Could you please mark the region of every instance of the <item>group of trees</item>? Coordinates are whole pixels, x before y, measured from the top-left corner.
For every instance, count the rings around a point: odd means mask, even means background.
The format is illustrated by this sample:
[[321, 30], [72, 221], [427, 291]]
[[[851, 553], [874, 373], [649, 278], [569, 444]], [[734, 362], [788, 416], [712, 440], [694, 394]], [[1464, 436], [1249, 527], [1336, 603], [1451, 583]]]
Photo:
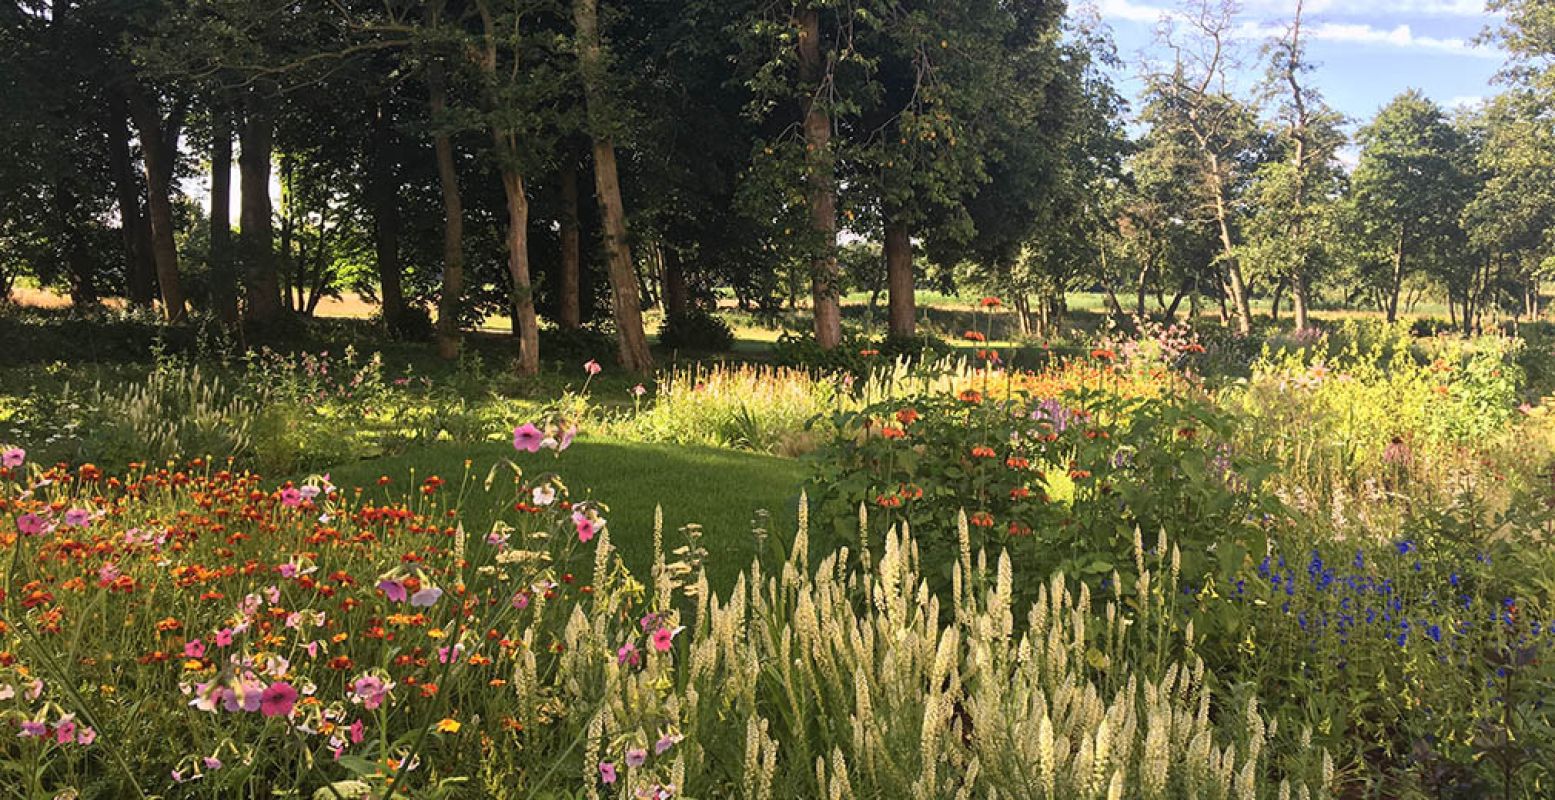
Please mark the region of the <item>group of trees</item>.
[[[1402, 94], [1357, 133], [1358, 164], [1342, 168], [1346, 123], [1312, 87], [1299, 8], [1252, 64], [1230, 0], [1191, 0], [1160, 29], [1162, 59], [1140, 67], [1145, 90], [1134, 125], [1109, 76], [1120, 65], [1101, 25], [1054, 0], [342, 0], [322, 4], [265, 0], [19, 0], [0, 11], [0, 291], [24, 273], [88, 306], [111, 294], [177, 319], [199, 306], [231, 325], [270, 326], [348, 288], [380, 303], [383, 324], [402, 335], [426, 329], [452, 358], [469, 323], [493, 312], [512, 316], [521, 371], [540, 368], [540, 318], [564, 330], [601, 322], [614, 329], [623, 366], [649, 368], [643, 308], [685, 316], [724, 290], [746, 307], [773, 308], [808, 293], [816, 342], [828, 348], [842, 341], [840, 293], [854, 287], [885, 294], [891, 335], [915, 335], [914, 289], [925, 283], [985, 286], [1009, 296], [1025, 323], [1052, 325], [1069, 290], [1102, 289], [1115, 310], [1171, 315], [1209, 301], [1245, 330], [1255, 297], [1289, 298], [1298, 326], [1321, 296], [1377, 306], [1393, 317], [1423, 285], [1442, 291], [1466, 327], [1513, 300], [1536, 314], [1555, 204], [1549, 12], [1526, 0], [1494, 0], [1507, 22], [1494, 36], [1511, 55], [1507, 92], [1455, 119], [1417, 93]], [[880, 243], [877, 260], [852, 257], [856, 240]]]

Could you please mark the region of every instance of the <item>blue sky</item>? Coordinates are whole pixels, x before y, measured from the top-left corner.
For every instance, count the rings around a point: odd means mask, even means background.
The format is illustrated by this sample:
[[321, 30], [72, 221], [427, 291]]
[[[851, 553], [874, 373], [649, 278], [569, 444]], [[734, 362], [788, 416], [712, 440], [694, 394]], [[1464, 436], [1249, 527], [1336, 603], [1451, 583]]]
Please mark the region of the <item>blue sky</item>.
[[[1306, 0], [1303, 27], [1308, 43], [1308, 57], [1318, 66], [1310, 79], [1321, 89], [1330, 105], [1356, 122], [1364, 122], [1392, 97], [1409, 88], [1417, 88], [1447, 108], [1471, 104], [1498, 91], [1491, 79], [1503, 60], [1494, 47], [1476, 46], [1473, 39], [1496, 18], [1484, 11], [1483, 0]], [[1164, 57], [1153, 39], [1159, 19], [1176, 7], [1173, 0], [1091, 0], [1103, 22], [1111, 29], [1120, 56], [1127, 63], [1118, 86], [1132, 101], [1141, 87], [1136, 76], [1140, 60]], [[1238, 20], [1238, 37], [1250, 77], [1263, 74], [1257, 51], [1263, 40], [1284, 30], [1294, 7], [1294, 0], [1244, 0]]]

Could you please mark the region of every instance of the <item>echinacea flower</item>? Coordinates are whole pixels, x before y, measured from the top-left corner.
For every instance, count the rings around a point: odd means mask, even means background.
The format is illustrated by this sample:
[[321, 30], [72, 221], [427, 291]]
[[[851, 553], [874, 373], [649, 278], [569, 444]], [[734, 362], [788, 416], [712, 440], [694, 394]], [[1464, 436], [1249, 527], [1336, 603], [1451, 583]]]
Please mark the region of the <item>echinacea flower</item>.
[[532, 423], [526, 423], [514, 429], [513, 442], [516, 450], [532, 453], [538, 452], [542, 448], [542, 443], [546, 437], [542, 431]]
[[265, 717], [287, 716], [291, 713], [298, 697], [297, 691], [287, 682], [275, 682], [264, 689], [260, 696], [260, 711]]
[[0, 467], [10, 468], [19, 467], [24, 463], [26, 455], [26, 451], [19, 447], [11, 447], [0, 452]]

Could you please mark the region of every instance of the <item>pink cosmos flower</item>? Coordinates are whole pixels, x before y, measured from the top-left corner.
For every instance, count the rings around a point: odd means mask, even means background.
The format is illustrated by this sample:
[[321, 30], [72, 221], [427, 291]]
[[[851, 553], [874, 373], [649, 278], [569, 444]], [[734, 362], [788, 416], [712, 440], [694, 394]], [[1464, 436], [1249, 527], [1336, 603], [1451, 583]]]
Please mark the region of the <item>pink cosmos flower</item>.
[[0, 467], [10, 468], [19, 467], [24, 463], [26, 455], [26, 451], [19, 447], [12, 447], [0, 452]]
[[515, 428], [513, 440], [515, 449], [530, 453], [536, 453], [541, 449], [542, 443], [546, 437], [542, 431], [532, 423], [526, 423]]
[[641, 766], [646, 762], [648, 755], [647, 750], [643, 748], [631, 748], [626, 751], [624, 760], [628, 767], [636, 768]]
[[294, 487], [287, 487], [281, 491], [280, 498], [283, 505], [290, 507], [296, 507], [300, 505], [303, 500], [303, 495], [301, 491]]
[[598, 766], [601, 782], [608, 785], [616, 783], [617, 775], [614, 763], [601, 761]]
[[64, 518], [65, 524], [70, 527], [84, 527], [90, 522], [91, 514], [86, 509], [72, 508], [65, 513]]
[[410, 605], [414, 607], [429, 607], [435, 604], [439, 600], [443, 593], [442, 589], [435, 587], [427, 587], [418, 591], [410, 597]]
[[672, 630], [668, 628], [659, 628], [652, 633], [650, 638], [653, 648], [659, 652], [667, 652], [672, 648], [674, 636], [679, 632], [680, 628]]
[[377, 584], [377, 588], [382, 591], [391, 602], [403, 602], [407, 599], [408, 595], [406, 588], [403, 583], [395, 580], [390, 580], [386, 579], [381, 581]]
[[298, 696], [297, 691], [287, 682], [276, 682], [265, 688], [260, 698], [260, 710], [266, 717], [287, 716], [292, 712]]
[[583, 365], [585, 372], [591, 377], [598, 374], [602, 371], [602, 368], [596, 360], [591, 359]]
[[195, 639], [186, 643], [184, 647], [184, 657], [196, 659], [203, 658], [207, 649], [201, 639]]
[[39, 535], [45, 532], [47, 526], [43, 518], [36, 514], [31, 512], [20, 515], [16, 520], [16, 525], [22, 536], [32, 536]]

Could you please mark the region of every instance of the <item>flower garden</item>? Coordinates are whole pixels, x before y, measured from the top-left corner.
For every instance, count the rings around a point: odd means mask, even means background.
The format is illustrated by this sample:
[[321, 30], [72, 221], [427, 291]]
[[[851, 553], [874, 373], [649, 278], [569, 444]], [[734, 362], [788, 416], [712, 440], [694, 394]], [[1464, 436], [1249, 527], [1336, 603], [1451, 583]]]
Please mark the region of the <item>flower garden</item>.
[[1544, 378], [1555, 351], [1541, 334], [1414, 337], [1406, 327], [1359, 323], [1246, 339], [1148, 323], [1109, 332], [1022, 369], [975, 336], [959, 357], [907, 359], [861, 353], [859, 369], [712, 363], [672, 367], [653, 379], [616, 374], [584, 356], [521, 388], [475, 358], [439, 371], [353, 349], [162, 352], [140, 367], [17, 368], [0, 419], [0, 794], [7, 797], [1092, 798], [1548, 797], [1555, 793], [1555, 549], [1555, 432]]

